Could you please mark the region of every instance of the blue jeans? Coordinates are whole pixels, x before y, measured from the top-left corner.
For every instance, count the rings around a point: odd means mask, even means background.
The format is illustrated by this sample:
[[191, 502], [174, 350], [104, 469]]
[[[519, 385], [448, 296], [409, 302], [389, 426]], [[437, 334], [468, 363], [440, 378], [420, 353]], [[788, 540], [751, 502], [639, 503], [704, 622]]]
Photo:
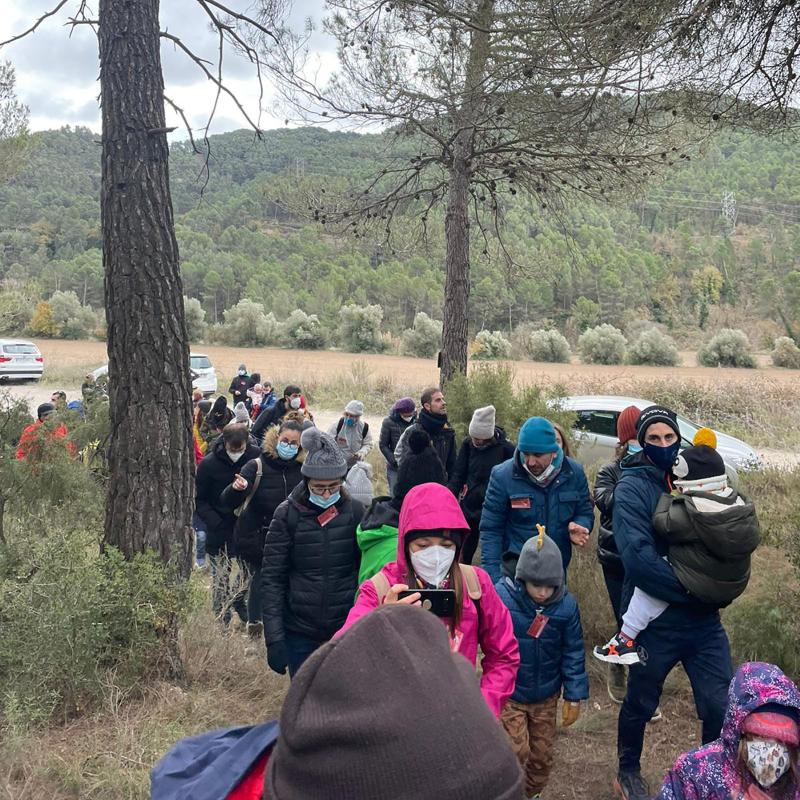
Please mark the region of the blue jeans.
[[299, 633], [287, 630], [285, 633], [285, 643], [287, 647], [288, 655], [288, 669], [290, 677], [293, 677], [310, 655], [324, 643], [310, 638]]
[[387, 465], [387, 471], [388, 493], [390, 496], [394, 496], [394, 489], [397, 482], [398, 476], [398, 472], [397, 468]]
[[242, 584], [245, 577], [241, 570], [232, 575], [234, 563], [228, 555], [224, 547], [217, 555], [207, 555], [211, 565], [212, 591], [212, 608], [215, 618], [223, 623], [227, 627], [232, 617], [232, 611], [236, 612], [242, 622], [247, 622], [247, 615]]
[[192, 518], [192, 525], [195, 531], [196, 555], [196, 559], [199, 563], [204, 561], [206, 553], [206, 541], [207, 533], [204, 522], [195, 511]]
[[705, 744], [719, 737], [727, 704], [727, 692], [733, 673], [728, 638], [717, 615], [700, 619], [696, 625], [670, 629], [654, 623], [637, 637], [637, 643], [644, 651], [643, 663], [630, 666], [626, 695], [618, 719], [618, 746], [619, 768], [620, 772], [635, 772], [640, 770], [640, 760], [646, 727], [658, 705], [666, 677], [678, 663], [682, 663], [691, 683], [697, 714], [702, 723], [702, 742]]

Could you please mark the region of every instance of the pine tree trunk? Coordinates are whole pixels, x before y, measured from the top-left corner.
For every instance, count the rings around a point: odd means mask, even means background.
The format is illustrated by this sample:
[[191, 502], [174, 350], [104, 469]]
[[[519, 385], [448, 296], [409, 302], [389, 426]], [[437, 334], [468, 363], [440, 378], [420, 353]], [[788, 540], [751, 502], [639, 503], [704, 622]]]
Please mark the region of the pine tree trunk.
[[118, 547], [129, 558], [150, 548], [167, 561], [172, 560], [179, 577], [188, 578], [191, 566], [191, 514], [193, 503], [193, 458], [188, 340], [182, 300], [183, 293], [169, 184], [159, 32], [159, 0], [99, 0], [100, 75], [102, 102], [102, 180], [101, 201], [105, 303], [107, 312], [111, 435], [104, 543]]

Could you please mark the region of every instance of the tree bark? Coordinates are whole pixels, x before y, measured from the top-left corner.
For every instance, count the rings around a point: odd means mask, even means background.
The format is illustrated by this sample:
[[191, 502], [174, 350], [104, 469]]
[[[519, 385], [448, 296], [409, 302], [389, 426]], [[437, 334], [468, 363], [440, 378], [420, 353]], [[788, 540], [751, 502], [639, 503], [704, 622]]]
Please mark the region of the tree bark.
[[194, 467], [191, 424], [191, 386], [189, 378], [189, 346], [182, 299], [183, 293], [170, 193], [159, 32], [159, 0], [99, 0], [99, 40], [103, 135], [101, 204], [105, 303], [107, 313], [111, 434], [104, 544], [118, 547], [128, 559], [151, 548], [173, 564], [179, 577], [187, 578], [191, 568], [191, 521]]

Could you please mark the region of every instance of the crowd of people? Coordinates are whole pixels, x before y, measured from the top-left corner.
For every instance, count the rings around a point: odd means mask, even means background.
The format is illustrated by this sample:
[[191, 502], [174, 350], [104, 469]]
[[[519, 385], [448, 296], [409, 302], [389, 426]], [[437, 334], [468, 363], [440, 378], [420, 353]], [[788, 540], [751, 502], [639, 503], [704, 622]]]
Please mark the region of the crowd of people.
[[[197, 559], [211, 562], [213, 612], [221, 625], [265, 641], [268, 668], [292, 678], [280, 724], [213, 734], [240, 755], [238, 775], [213, 797], [324, 797], [539, 798], [549, 782], [558, 718], [565, 729], [577, 721], [589, 692], [579, 601], [568, 589], [573, 547], [587, 548], [599, 509], [598, 554], [618, 632], [592, 654], [608, 665], [608, 694], [619, 705], [617, 791], [626, 800], [651, 798], [640, 763], [647, 724], [660, 718], [659, 701], [666, 677], [680, 662], [689, 677], [702, 730], [703, 747], [678, 759], [657, 796], [666, 800], [800, 798], [798, 690], [775, 666], [745, 663], [735, 674], [719, 611], [745, 591], [759, 531], [755, 508], [739, 489], [717, 450], [713, 432], [705, 429], [683, 450], [676, 415], [667, 407], [629, 408], [619, 415], [617, 457], [599, 470], [593, 489], [569, 448], [569, 434], [544, 417], [530, 417], [511, 441], [491, 406], [474, 409], [467, 436], [460, 444], [447, 415], [446, 397], [438, 387], [396, 401], [383, 422], [378, 437], [389, 493], [373, 497], [373, 474], [367, 459], [375, 444], [362, 401], [352, 399], [326, 432], [316, 426], [299, 385], [286, 386], [281, 396], [242, 364], [229, 389], [233, 401], [195, 399]], [[174, 792], [198, 771], [186, 763], [211, 745], [211, 738], [180, 744], [154, 772], [154, 798], [189, 797]], [[434, 760], [444, 732], [464, 741], [443, 760]], [[465, 760], [463, 780], [450, 775], [459, 752]]]

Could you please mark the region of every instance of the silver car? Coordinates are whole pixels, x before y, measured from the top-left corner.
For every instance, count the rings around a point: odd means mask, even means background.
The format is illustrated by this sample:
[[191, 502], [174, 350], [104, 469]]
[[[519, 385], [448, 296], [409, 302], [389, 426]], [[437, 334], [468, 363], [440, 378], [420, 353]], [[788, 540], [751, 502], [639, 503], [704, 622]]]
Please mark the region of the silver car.
[[[574, 433], [580, 444], [578, 457], [581, 462], [588, 465], [598, 462], [607, 462], [613, 460], [617, 442], [616, 427], [618, 415], [630, 405], [643, 409], [655, 404], [651, 401], [639, 398], [605, 395], [585, 396], [568, 396], [552, 401], [553, 405], [576, 413]], [[757, 469], [761, 464], [761, 459], [753, 448], [736, 438], [715, 430], [717, 441], [717, 450], [726, 462], [739, 470]], [[702, 426], [678, 414], [678, 421], [683, 447], [690, 446], [695, 434]]]
[[19, 380], [32, 380], [37, 381], [41, 379], [44, 368], [44, 358], [36, 345], [30, 341], [11, 339], [0, 339], [0, 380], [7, 381], [12, 379]]

